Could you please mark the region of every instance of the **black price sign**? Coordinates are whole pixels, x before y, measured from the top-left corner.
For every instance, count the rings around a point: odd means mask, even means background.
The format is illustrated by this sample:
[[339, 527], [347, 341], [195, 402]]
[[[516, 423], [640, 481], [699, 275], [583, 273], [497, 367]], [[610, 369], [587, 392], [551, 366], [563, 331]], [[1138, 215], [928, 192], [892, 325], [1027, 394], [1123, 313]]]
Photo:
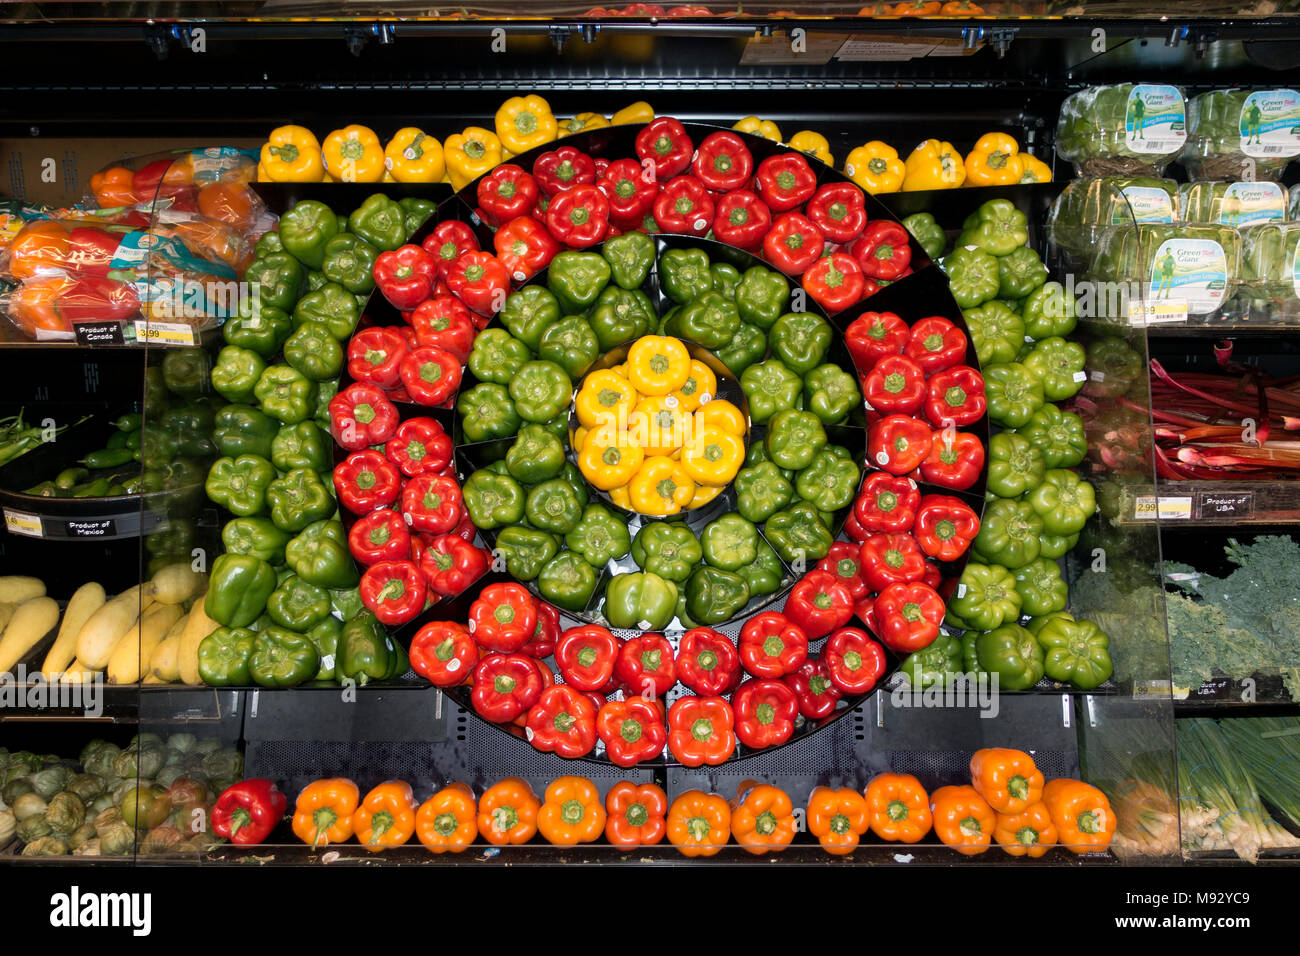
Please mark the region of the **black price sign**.
[[1253, 491], [1229, 492], [1215, 492], [1201, 492], [1198, 497], [1198, 517], [1210, 519], [1217, 518], [1241, 518], [1250, 517], [1253, 513]]
[[112, 538], [116, 536], [116, 524], [113, 518], [81, 519], [66, 519], [63, 524], [67, 537], [86, 538]]
[[1232, 681], [1230, 677], [1216, 677], [1205, 681], [1193, 692], [1192, 697], [1196, 699], [1207, 700], [1225, 700], [1230, 698]]
[[121, 345], [125, 342], [121, 323], [116, 321], [106, 321], [104, 322], [88, 322], [74, 323], [74, 331], [78, 344], [84, 346], [92, 346]]

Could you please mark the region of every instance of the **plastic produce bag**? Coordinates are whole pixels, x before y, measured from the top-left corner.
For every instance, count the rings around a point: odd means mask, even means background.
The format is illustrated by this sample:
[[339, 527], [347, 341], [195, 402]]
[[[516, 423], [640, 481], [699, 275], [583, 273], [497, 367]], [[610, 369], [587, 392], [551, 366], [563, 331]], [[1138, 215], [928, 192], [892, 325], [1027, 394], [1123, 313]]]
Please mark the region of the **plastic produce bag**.
[[1300, 92], [1288, 89], [1235, 89], [1211, 91], [1194, 97], [1187, 106], [1188, 138], [1180, 159], [1193, 179], [1225, 181], [1242, 180], [1272, 180], [1278, 178], [1291, 160], [1300, 154]]
[[1236, 227], [1242, 227], [1269, 222], [1281, 222], [1286, 220], [1287, 193], [1284, 187], [1270, 181], [1225, 183], [1203, 182], [1184, 184], [1179, 190], [1182, 218], [1189, 222], [1215, 223]]
[[1178, 186], [1173, 180], [1150, 177], [1106, 177], [1075, 180], [1069, 184], [1055, 202], [1049, 220], [1049, 239], [1059, 248], [1075, 258], [1085, 258], [1092, 253], [1101, 234], [1112, 227], [1128, 223], [1173, 223], [1179, 219]]
[[1071, 95], [1062, 105], [1056, 135], [1056, 151], [1074, 164], [1080, 176], [1124, 175], [1158, 175], [1183, 149], [1187, 139], [1185, 100], [1180, 88], [1162, 84], [1125, 84], [1091, 87]]
[[1300, 223], [1274, 223], [1250, 227], [1242, 231], [1243, 254], [1241, 297], [1256, 309], [1270, 311], [1279, 310], [1292, 315], [1300, 310]]
[[1138, 224], [1115, 227], [1101, 237], [1092, 266], [1092, 276], [1100, 281], [1127, 283], [1133, 290], [1130, 301], [1139, 298], [1148, 304], [1168, 303], [1180, 309], [1184, 304], [1188, 315], [1205, 315], [1218, 312], [1233, 295], [1239, 278], [1240, 238], [1236, 229], [1216, 224]]

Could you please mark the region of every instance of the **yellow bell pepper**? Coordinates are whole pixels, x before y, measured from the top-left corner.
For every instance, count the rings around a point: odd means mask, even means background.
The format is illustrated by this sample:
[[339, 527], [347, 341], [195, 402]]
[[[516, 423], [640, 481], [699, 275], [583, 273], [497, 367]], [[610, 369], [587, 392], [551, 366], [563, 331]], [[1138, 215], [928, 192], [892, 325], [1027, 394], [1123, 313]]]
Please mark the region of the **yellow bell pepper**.
[[691, 358], [681, 341], [670, 336], [646, 335], [637, 340], [630, 348], [627, 357], [627, 378], [640, 394], [650, 396], [668, 395], [684, 385], [690, 373]]
[[646, 459], [628, 485], [628, 491], [633, 510], [645, 514], [664, 516], [678, 513], [684, 508], [689, 506], [695, 494], [696, 484], [681, 464], [667, 457], [655, 456]]
[[680, 464], [697, 484], [724, 485], [733, 479], [744, 462], [746, 454], [744, 443], [740, 437], [717, 426], [701, 427], [697, 425], [690, 441], [684, 446]]
[[274, 129], [261, 149], [259, 167], [259, 180], [277, 182], [319, 182], [324, 172], [324, 167], [320, 144], [312, 132], [302, 126], [286, 125]]
[[606, 426], [589, 431], [585, 437], [581, 451], [578, 455], [578, 467], [586, 479], [597, 489], [608, 491], [627, 484], [642, 466], [645, 456], [643, 450], [633, 442], [629, 435], [612, 426]]
[[668, 403], [673, 400], [670, 395], [646, 396], [637, 404], [629, 425], [630, 438], [643, 448], [648, 456], [668, 456], [683, 446], [692, 429], [691, 415]]
[[961, 156], [950, 143], [929, 138], [917, 146], [905, 161], [905, 177], [901, 191], [920, 191], [961, 187], [966, 178], [966, 173]]
[[591, 429], [610, 424], [617, 429], [626, 429], [632, 412], [639, 398], [631, 383], [626, 378], [608, 369], [591, 373], [586, 377], [576, 399], [576, 413], [581, 425]]
[[830, 151], [828, 140], [822, 134], [809, 130], [803, 130], [794, 134], [787, 145], [796, 150], [812, 157], [830, 166], [834, 166], [834, 158]]
[[626, 484], [607, 491], [612, 502], [620, 507], [630, 511], [633, 511], [629, 492]]
[[972, 186], [1012, 184], [1020, 182], [1023, 169], [1017, 141], [1010, 135], [1003, 133], [988, 133], [979, 139], [965, 160], [966, 181]]
[[416, 127], [405, 127], [393, 135], [385, 149], [385, 167], [396, 182], [433, 183], [441, 180], [445, 172], [445, 162], [441, 142]]
[[470, 126], [458, 134], [447, 137], [444, 144], [444, 155], [448, 173], [453, 187], [458, 191], [473, 180], [502, 162], [502, 145], [495, 133], [480, 127]]
[[570, 446], [576, 454], [581, 451], [588, 433], [589, 429], [583, 426], [580, 426], [570, 433]]
[[522, 97], [511, 97], [502, 104], [495, 115], [495, 126], [498, 138], [504, 148], [517, 155], [556, 139], [558, 124], [548, 102], [539, 95], [532, 94]]
[[684, 412], [694, 412], [702, 406], [706, 394], [711, 401], [717, 390], [717, 382], [715, 373], [708, 366], [696, 359], [691, 359], [688, 377], [682, 385], [671, 393], [678, 401], [678, 407]]
[[774, 122], [760, 119], [759, 117], [751, 115], [743, 118], [733, 125], [733, 129], [743, 132], [755, 134], [778, 143], [782, 141], [781, 132]]
[[1028, 153], [1019, 153], [1022, 166], [1021, 183], [1040, 183], [1052, 181], [1052, 175], [1051, 168], [1043, 161]]
[[656, 117], [653, 107], [645, 101], [637, 101], [615, 112], [610, 119], [610, 125], [619, 125], [648, 123]]
[[879, 140], [869, 142], [852, 150], [847, 158], [844, 173], [871, 195], [898, 192], [903, 186], [906, 174], [906, 167], [894, 148]]
[[726, 400], [714, 400], [703, 405], [694, 414], [694, 424], [697, 430], [706, 427], [715, 427], [734, 435], [743, 437], [747, 432], [745, 416], [737, 406]]
[[325, 139], [322, 150], [326, 170], [335, 180], [345, 182], [380, 182], [385, 168], [383, 147], [375, 133], [367, 127], [354, 124], [330, 133]]
[[567, 120], [560, 122], [558, 128], [558, 138], [565, 138], [576, 133], [602, 128], [610, 127], [611, 123], [603, 114], [590, 112], [582, 112]]
[[688, 507], [693, 510], [706, 504], [719, 495], [724, 489], [724, 485], [713, 485], [697, 484], [695, 493]]
[[626, 364], [618, 364], [610, 367], [608, 370], [613, 372], [623, 378], [627, 378], [626, 368]]

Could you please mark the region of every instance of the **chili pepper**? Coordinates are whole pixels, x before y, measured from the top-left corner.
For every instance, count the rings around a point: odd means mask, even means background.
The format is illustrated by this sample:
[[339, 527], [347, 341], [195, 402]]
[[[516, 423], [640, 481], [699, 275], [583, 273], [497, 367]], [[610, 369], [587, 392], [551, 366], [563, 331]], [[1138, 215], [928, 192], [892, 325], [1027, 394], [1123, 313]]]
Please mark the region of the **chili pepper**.
[[795, 694], [798, 700], [800, 714], [805, 718], [811, 720], [820, 720], [832, 714], [836, 708], [836, 702], [842, 697], [841, 693], [830, 680], [828, 667], [824, 661], [818, 658], [808, 658], [797, 670], [784, 676], [783, 680]]
[[703, 236], [708, 232], [713, 222], [715, 210], [713, 201], [704, 185], [692, 175], [676, 176], [666, 183], [656, 198], [652, 207], [654, 218], [659, 232], [688, 235]]
[[785, 212], [776, 216], [770, 229], [763, 238], [762, 248], [764, 257], [786, 275], [800, 276], [822, 257], [825, 239], [820, 230], [813, 221], [797, 212]]
[[891, 354], [878, 359], [863, 381], [864, 396], [872, 409], [884, 415], [913, 415], [921, 409], [927, 394], [926, 373], [916, 361], [904, 355]]
[[350, 452], [370, 446], [384, 443], [395, 434], [399, 419], [397, 410], [381, 389], [372, 385], [357, 383], [338, 393], [329, 403], [331, 431], [336, 441]]
[[345, 843], [353, 835], [352, 820], [360, 799], [360, 793], [355, 783], [346, 778], [330, 778], [311, 782], [298, 796], [292, 821], [293, 832], [302, 842], [314, 847], [322, 847], [332, 843]]
[[597, 732], [606, 745], [606, 752], [612, 762], [623, 767], [633, 766], [642, 761], [657, 758], [663, 751], [668, 740], [662, 712], [654, 702], [634, 696], [624, 701], [609, 701], [600, 707], [596, 723]]
[[905, 475], [915, 470], [929, 454], [932, 442], [931, 431], [924, 423], [903, 414], [893, 414], [872, 423], [868, 433], [868, 457], [871, 463], [895, 475]]
[[487, 789], [479, 799], [477, 825], [480, 834], [495, 846], [516, 845], [525, 843], [537, 833], [536, 823], [540, 804], [528, 783], [518, 777], [508, 777]]
[[672, 703], [668, 712], [669, 747], [675, 759], [689, 767], [697, 767], [705, 764], [715, 766], [724, 762], [734, 753], [736, 742], [733, 711], [730, 704], [719, 696], [707, 697], [683, 697]]
[[870, 692], [883, 675], [885, 667], [884, 649], [859, 628], [843, 627], [833, 632], [829, 637], [822, 653], [827, 675], [832, 685], [843, 694], [854, 696]]
[[889, 356], [902, 355], [911, 334], [907, 324], [893, 312], [865, 312], [851, 323], [845, 332], [845, 342], [859, 370], [871, 370], [881, 360]]
[[[1108, 680], [1114, 671], [1109, 651], [1110, 638], [1096, 623], [1086, 620], [1074, 620], [1069, 614], [1050, 614], [1037, 628], [1032, 621], [1030, 628], [1044, 652], [1044, 674], [1052, 680], [1073, 685], [1084, 690], [1092, 690]], [[1055, 581], [1049, 577], [1048, 587], [1055, 587], [1057, 600], [1051, 603], [1035, 602], [1036, 607], [1051, 607], [1057, 612], [1065, 607], [1059, 593], [1063, 584], [1059, 578], [1059, 570], [1053, 561], [1041, 566], [1036, 562], [1016, 573], [1018, 589], [1026, 590], [1020, 576], [1036, 570], [1046, 571], [1048, 565], [1056, 572]], [[1026, 613], [1036, 613], [1027, 607]], [[1026, 602], [1031, 599], [1022, 593]]]
[[878, 625], [877, 630], [887, 647], [899, 653], [911, 652], [929, 645], [938, 635], [945, 611], [944, 603], [935, 590], [925, 583], [924, 582], [894, 583], [883, 589], [876, 599], [874, 609]]
[[363, 603], [384, 625], [401, 625], [412, 619], [424, 608], [427, 592], [426, 578], [416, 563], [409, 560], [380, 561], [370, 566], [361, 577], [360, 587]]
[[598, 625], [587, 625], [565, 631], [556, 644], [555, 655], [557, 665], [566, 683], [581, 691], [597, 691], [609, 684], [613, 678], [620, 647], [618, 640], [605, 628]]
[[212, 832], [238, 845], [258, 845], [267, 838], [282, 819], [287, 806], [287, 799], [269, 779], [256, 778], [243, 780], [225, 789], [217, 799], [212, 811]]
[[649, 160], [653, 166], [656, 179], [665, 182], [680, 174], [690, 165], [695, 146], [679, 121], [670, 117], [658, 117], [647, 124], [636, 136], [635, 147], [637, 155], [642, 162]]
[[509, 289], [510, 274], [503, 262], [488, 252], [468, 251], [458, 257], [446, 272], [445, 279], [450, 289], [469, 309], [483, 316], [491, 316], [500, 308]]
[[666, 816], [668, 809], [668, 800], [663, 790], [653, 783], [639, 784], [623, 781], [610, 788], [605, 797], [606, 820], [605, 837], [613, 845], [625, 848], [656, 845], [662, 841], [666, 833]]
[[581, 249], [602, 241], [609, 232], [609, 203], [604, 193], [593, 185], [581, 185], [560, 193], [551, 202], [546, 215], [546, 224], [552, 235], [565, 245], [573, 249]]
[[928, 556], [943, 561], [955, 560], [965, 553], [980, 532], [980, 521], [971, 508], [958, 498], [944, 495], [925, 495], [917, 512], [914, 530], [915, 538], [921, 549]]
[[930, 796], [930, 805], [935, 833], [944, 844], [967, 856], [977, 855], [986, 851], [992, 840], [996, 823], [996, 814], [978, 792], [969, 785], [939, 787]]
[[825, 557], [832, 542], [832, 536], [816, 509], [808, 502], [797, 502], [771, 516], [764, 524], [764, 536], [785, 562], [792, 564]]
[[751, 679], [741, 684], [732, 695], [732, 706], [735, 713], [737, 738], [748, 747], [760, 749], [786, 742], [793, 733], [794, 719], [798, 711], [798, 700], [793, 690], [779, 680]]
[[731, 828], [737, 842], [751, 854], [759, 855], [782, 850], [792, 842], [797, 828], [791, 800], [785, 792], [774, 786], [747, 780], [739, 784], [736, 800], [731, 803]]
[[928, 795], [917, 779], [909, 774], [884, 773], [876, 776], [868, 784], [865, 796], [870, 816], [870, 829], [883, 840], [916, 843], [929, 832], [932, 822]]
[[487, 720], [505, 723], [526, 712], [536, 703], [542, 692], [542, 677], [532, 659], [522, 655], [493, 653], [482, 657], [474, 670], [471, 700], [476, 712]]
[[870, 813], [863, 795], [850, 788], [834, 789], [818, 785], [812, 791], [809, 797], [806, 816], [809, 832], [816, 836], [823, 849], [834, 855], [846, 855], [851, 853], [859, 843], [859, 837], [868, 830], [870, 823]]
[[668, 840], [686, 857], [712, 856], [717, 854], [730, 837], [731, 812], [726, 800], [715, 794], [706, 794], [698, 790], [689, 790], [675, 798], [669, 810], [666, 825]]
[[385, 445], [384, 454], [407, 478], [443, 473], [450, 463], [453, 443], [440, 424], [434, 418], [418, 417], [403, 421]]
[[381, 508], [363, 516], [353, 524], [348, 537], [350, 552], [356, 560], [368, 566], [381, 561], [401, 560], [409, 554], [411, 546], [411, 537], [399, 513], [391, 509]]

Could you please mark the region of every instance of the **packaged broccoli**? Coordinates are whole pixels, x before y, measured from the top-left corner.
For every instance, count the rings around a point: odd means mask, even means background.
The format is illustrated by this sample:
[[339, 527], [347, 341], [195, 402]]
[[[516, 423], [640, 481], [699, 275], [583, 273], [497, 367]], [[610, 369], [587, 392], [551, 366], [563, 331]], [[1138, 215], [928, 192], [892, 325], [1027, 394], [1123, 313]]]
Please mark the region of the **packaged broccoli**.
[[1069, 184], [1055, 202], [1049, 220], [1049, 240], [1074, 258], [1087, 258], [1092, 252], [1101, 233], [1113, 226], [1137, 222], [1172, 223], [1179, 219], [1177, 184], [1172, 180], [1149, 177], [1106, 177], [1075, 180]]
[[1294, 312], [1300, 305], [1300, 223], [1273, 223], [1254, 226], [1242, 231], [1242, 257], [1241, 296], [1247, 299], [1256, 310]]
[[1158, 175], [1183, 150], [1186, 140], [1186, 116], [1184, 95], [1178, 87], [1161, 84], [1126, 84], [1092, 87], [1071, 95], [1062, 105], [1056, 135], [1056, 150], [1076, 166], [1078, 174], [1083, 176]]
[[1200, 182], [1185, 184], [1179, 188], [1179, 203], [1182, 219], [1187, 222], [1216, 223], [1239, 228], [1269, 222], [1282, 222], [1286, 220], [1287, 192], [1279, 184], [1267, 181], [1230, 183]]
[[1098, 280], [1124, 283], [1131, 287], [1130, 301], [1140, 297], [1149, 304], [1170, 303], [1185, 304], [1188, 315], [1205, 315], [1220, 310], [1234, 292], [1238, 281], [1240, 257], [1240, 240], [1236, 229], [1216, 224], [1136, 224], [1115, 227], [1101, 237], [1092, 266], [1092, 277]]
[[1190, 100], [1187, 113], [1188, 138], [1180, 159], [1194, 180], [1276, 180], [1293, 157], [1300, 156], [1300, 92], [1288, 89], [1254, 90], [1250, 89], [1212, 90]]

